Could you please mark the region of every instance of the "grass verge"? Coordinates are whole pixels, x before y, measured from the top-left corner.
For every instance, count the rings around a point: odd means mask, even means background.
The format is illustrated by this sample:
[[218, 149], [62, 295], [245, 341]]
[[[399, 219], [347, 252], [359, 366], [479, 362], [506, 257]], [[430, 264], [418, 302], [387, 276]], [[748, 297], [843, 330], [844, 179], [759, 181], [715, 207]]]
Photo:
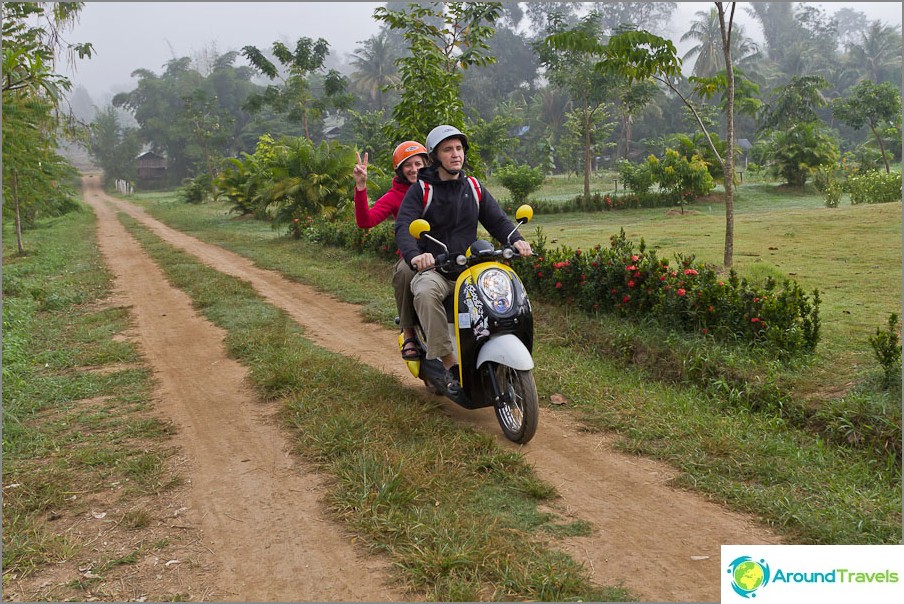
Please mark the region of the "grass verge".
[[[128, 517], [144, 515], [144, 528], [157, 523], [159, 511], [154, 507], [158, 495], [181, 484], [171, 461], [174, 452], [169, 441], [174, 429], [151, 413], [152, 376], [135, 347], [121, 336], [129, 327], [129, 311], [108, 301], [113, 284], [94, 243], [94, 216], [89, 212], [77, 212], [45, 221], [26, 233], [27, 255], [17, 256], [13, 237], [3, 237], [3, 510], [3, 587], [15, 591], [38, 568], [52, 563], [62, 569], [92, 566], [91, 558], [120, 560], [115, 567], [133, 565], [139, 557], [122, 557], [97, 540], [99, 530], [109, 535], [122, 527], [125, 542], [145, 538]], [[20, 599], [83, 599], [91, 592], [90, 580], [69, 585], [49, 584], [36, 591], [17, 594]], [[113, 574], [112, 566], [94, 572], [99, 576]]]

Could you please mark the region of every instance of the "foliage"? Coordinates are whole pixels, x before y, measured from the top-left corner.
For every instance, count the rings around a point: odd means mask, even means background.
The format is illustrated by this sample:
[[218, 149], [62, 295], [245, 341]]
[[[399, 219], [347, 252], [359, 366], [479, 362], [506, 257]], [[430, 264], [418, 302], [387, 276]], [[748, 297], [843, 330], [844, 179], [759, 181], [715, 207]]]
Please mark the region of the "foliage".
[[275, 146], [271, 182], [267, 184], [266, 197], [273, 210], [273, 227], [293, 224], [295, 219], [334, 213], [353, 198], [354, 181], [352, 177], [352, 169], [354, 165], [354, 150], [335, 142], [324, 141], [316, 145], [306, 138], [284, 137]]
[[[76, 171], [56, 152], [55, 121], [52, 105], [36, 97], [21, 93], [10, 93], [4, 98], [2, 128], [3, 217], [15, 219], [20, 231], [32, 228], [41, 216], [59, 216], [77, 208], [75, 189]], [[20, 252], [24, 252], [24, 245], [20, 239]]]
[[3, 100], [7, 101], [8, 93], [27, 92], [50, 99], [56, 104], [62, 100], [62, 93], [71, 89], [71, 83], [68, 78], [54, 71], [56, 53], [76, 55], [81, 59], [90, 58], [94, 47], [89, 43], [67, 44], [60, 39], [60, 30], [74, 25], [83, 6], [84, 2], [64, 2], [58, 3], [36, 2], [3, 2], [2, 46]]
[[636, 249], [626, 238], [623, 229], [619, 236], [613, 236], [607, 249], [599, 246], [586, 252], [565, 247], [547, 249], [545, 237], [539, 231], [534, 248], [536, 258], [517, 260], [519, 273], [528, 290], [548, 300], [575, 305], [591, 313], [610, 313], [639, 320], [656, 320], [668, 328], [707, 335], [722, 340], [746, 342], [786, 358], [802, 353], [813, 353], [819, 340], [819, 292], [807, 296], [796, 282], [788, 280], [780, 287], [771, 277], [757, 287], [730, 270], [727, 280], [710, 267], [695, 262], [693, 257], [676, 256], [677, 265], [673, 269], [668, 259], [658, 259], [654, 251], [647, 251], [643, 240]]
[[773, 161], [770, 167], [772, 174], [781, 178], [789, 185], [803, 187], [807, 180], [821, 166], [834, 166], [840, 156], [837, 142], [825, 129], [815, 122], [802, 122], [793, 125], [786, 130], [778, 130], [773, 132], [769, 143]]
[[850, 195], [852, 204], [869, 203], [867, 204], [898, 202], [902, 202], [902, 176], [901, 172], [889, 173], [884, 173], [874, 170], [852, 175], [847, 179], [846, 187]]
[[104, 110], [97, 113], [94, 120], [90, 126], [92, 134], [89, 146], [89, 151], [103, 170], [105, 179], [108, 182], [120, 179], [134, 182], [137, 176], [137, 167], [134, 158], [138, 156], [141, 149], [141, 143], [138, 130], [124, 127], [115, 108], [108, 105]]
[[293, 51], [280, 41], [273, 42], [272, 53], [283, 69], [279, 68], [256, 47], [250, 45], [243, 47], [242, 53], [254, 68], [272, 80], [281, 79], [281, 86], [268, 85], [263, 92], [250, 95], [244, 106], [253, 113], [258, 113], [266, 106], [270, 106], [293, 123], [301, 124], [305, 137], [310, 139], [312, 134], [311, 121], [319, 117], [330, 108], [347, 109], [352, 101], [346, 91], [347, 85], [346, 78], [333, 68], [324, 74], [322, 95], [318, 96], [313, 93], [309, 77], [322, 72], [330, 44], [321, 37], [315, 41], [306, 37], [299, 37]]
[[498, 109], [497, 113], [488, 121], [480, 117], [476, 118], [470, 129], [469, 140], [475, 143], [483, 164], [486, 168], [487, 175], [491, 174], [494, 169], [503, 163], [513, 161], [513, 157], [517, 156], [515, 149], [519, 142], [510, 132], [518, 126], [520, 109], [509, 103], [502, 103]]
[[[626, 190], [641, 198], [645, 197], [653, 185], [657, 184], [662, 194], [673, 202], [684, 202], [710, 193], [714, 188], [714, 182], [707, 165], [698, 155], [694, 154], [688, 158], [673, 149], [666, 149], [661, 160], [651, 154], [644, 163], [636, 164], [623, 160], [618, 163], [619, 174]], [[645, 203], [642, 207], [649, 207]]]
[[833, 117], [856, 129], [868, 125], [879, 147], [885, 165], [886, 173], [891, 172], [881, 132], [883, 124], [896, 125], [900, 127], [901, 121], [901, 95], [898, 89], [888, 82], [876, 85], [866, 79], [852, 89], [848, 98], [836, 98], [832, 103]]
[[372, 177], [372, 167], [383, 166], [385, 170], [393, 174], [392, 168], [391, 155], [397, 143], [393, 144], [393, 140], [384, 136], [383, 130], [388, 119], [386, 114], [382, 111], [357, 112], [351, 109], [347, 123], [352, 134], [351, 139], [361, 154], [367, 153], [370, 161], [368, 179]]
[[400, 82], [392, 87], [400, 91], [400, 102], [393, 108], [394, 123], [386, 123], [385, 135], [390, 140], [421, 140], [434, 127], [440, 124], [449, 124], [465, 131], [465, 116], [460, 91], [463, 69], [491, 64], [495, 59], [488, 54], [488, 41], [494, 30], [492, 26], [501, 13], [501, 2], [432, 2], [424, 4], [409, 4], [406, 11], [393, 11], [386, 7], [377, 7], [374, 12], [375, 19], [388, 25], [390, 29], [402, 31], [410, 52], [396, 61]]
[[543, 172], [538, 168], [533, 168], [527, 165], [518, 165], [510, 162], [498, 170], [496, 174], [501, 183], [510, 193], [513, 201], [519, 203], [524, 203], [530, 195], [541, 187], [545, 179]]
[[898, 325], [899, 318], [897, 314], [891, 313], [888, 319], [887, 327], [884, 331], [877, 327], [874, 336], [870, 336], [869, 341], [875, 355], [883, 370], [883, 386], [888, 388], [895, 384], [901, 384], [902, 361], [901, 343]]
[[387, 260], [396, 260], [398, 256], [393, 222], [385, 221], [370, 229], [362, 229], [358, 228], [351, 213], [343, 211], [332, 217], [310, 217], [296, 221], [294, 228], [299, 237], [311, 242], [353, 250], [357, 253], [370, 253], [377, 257]]
[[112, 98], [112, 105], [130, 111], [139, 125], [140, 139], [154, 151], [167, 157], [167, 184], [181, 183], [183, 179], [204, 172], [215, 172], [218, 162], [215, 158], [233, 156], [249, 149], [256, 137], [250, 131], [263, 126], [254, 121], [251, 114], [243, 107], [245, 99], [259, 87], [249, 81], [254, 72], [248, 67], [234, 68], [231, 64], [238, 55], [233, 52], [218, 58], [213, 72], [205, 76], [192, 66], [192, 60], [187, 57], [169, 60], [160, 76], [146, 69], [137, 70], [131, 74], [139, 80], [134, 90], [117, 94]]
[[55, 57], [57, 53], [83, 58], [90, 57], [93, 49], [89, 43], [65, 44], [60, 36], [62, 30], [73, 25], [84, 3], [36, 3], [12, 2], [3, 4], [2, 42], [2, 157], [3, 217], [15, 220], [18, 253], [25, 254], [22, 231], [33, 226], [39, 217], [61, 215], [76, 208], [73, 184], [75, 171], [56, 151], [60, 135], [77, 136], [62, 117], [63, 93], [71, 88], [71, 81], [55, 72]]
[[[687, 161], [692, 161], [695, 156], [705, 162], [711, 176], [715, 180], [724, 178], [724, 168], [719, 157], [724, 157], [727, 150], [727, 141], [723, 141], [716, 133], [710, 134], [710, 142], [702, 133], [698, 132], [693, 135], [679, 133], [665, 137], [669, 147], [681, 154]], [[716, 153], [712, 150], [715, 146]]]
[[253, 154], [243, 153], [241, 158], [225, 158], [223, 169], [218, 173], [213, 183], [217, 198], [223, 196], [235, 205], [229, 211], [265, 219], [269, 200], [266, 195], [266, 190], [272, 180], [273, 170], [276, 160], [275, 142], [271, 136], [265, 134], [258, 141]]
[[654, 181], [651, 164], [647, 162], [635, 164], [627, 160], [622, 160], [617, 163], [620, 177], [624, 185], [625, 189], [637, 195], [645, 195], [653, 185]]
[[652, 155], [647, 159], [653, 179], [667, 195], [683, 204], [686, 200], [705, 195], [712, 191], [715, 185], [705, 162], [698, 155], [693, 155], [689, 160], [672, 149], [667, 149], [661, 161]]
[[185, 179], [182, 186], [179, 190], [179, 196], [185, 203], [198, 204], [205, 202], [211, 197], [213, 178], [207, 173], [203, 173], [193, 178]]
[[819, 122], [817, 110], [828, 105], [828, 101], [820, 91], [830, 86], [829, 82], [820, 75], [794, 76], [789, 83], [776, 89], [773, 93], [770, 102], [763, 106], [760, 125], [761, 130], [786, 130], [803, 123]]

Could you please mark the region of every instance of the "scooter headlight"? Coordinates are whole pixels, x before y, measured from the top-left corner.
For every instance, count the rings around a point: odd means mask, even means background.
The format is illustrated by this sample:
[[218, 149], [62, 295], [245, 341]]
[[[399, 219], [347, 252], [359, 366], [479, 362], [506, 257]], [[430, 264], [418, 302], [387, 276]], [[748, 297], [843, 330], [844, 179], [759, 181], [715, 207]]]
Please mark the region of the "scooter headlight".
[[504, 313], [512, 308], [513, 300], [513, 287], [511, 279], [504, 271], [493, 268], [485, 271], [481, 274], [478, 280], [480, 291], [490, 304], [494, 311], [498, 313]]

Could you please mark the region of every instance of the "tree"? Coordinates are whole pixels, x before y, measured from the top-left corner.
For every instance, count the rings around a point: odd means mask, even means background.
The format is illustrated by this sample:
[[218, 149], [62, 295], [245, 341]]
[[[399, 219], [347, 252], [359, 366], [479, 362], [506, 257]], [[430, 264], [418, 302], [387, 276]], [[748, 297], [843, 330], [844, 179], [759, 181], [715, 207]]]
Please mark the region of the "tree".
[[215, 58], [206, 77], [193, 67], [189, 56], [166, 62], [163, 73], [159, 76], [148, 69], [138, 69], [131, 74], [139, 80], [135, 90], [115, 95], [111, 104], [129, 110], [138, 124], [141, 140], [157, 152], [166, 155], [168, 163], [167, 176], [172, 184], [202, 172], [215, 171], [215, 157], [236, 156], [239, 152], [252, 150], [260, 134], [267, 130], [296, 135], [298, 128], [274, 115], [268, 107], [253, 115], [245, 108], [246, 99], [262, 90], [250, 81], [254, 70], [246, 66], [237, 68], [232, 65], [239, 53], [231, 52]]
[[661, 31], [670, 25], [672, 14], [677, 6], [677, 2], [601, 2], [594, 4], [593, 10], [603, 31], [613, 32], [628, 26], [635, 29], [643, 29], [651, 31]]
[[[720, 155], [699, 111], [678, 86], [675, 80], [681, 76], [681, 63], [674, 45], [671, 41], [642, 30], [629, 30], [616, 33], [605, 44], [586, 36], [576, 36], [569, 32], [555, 33], [547, 37], [547, 44], [556, 49], [585, 52], [598, 57], [592, 68], [597, 72], [617, 74], [632, 83], [652, 79], [663, 84], [679, 97], [691, 112], [717, 158], [723, 166], [725, 176], [726, 224], [724, 267], [729, 268], [733, 261], [733, 200], [734, 166], [734, 90], [735, 80], [731, 55], [735, 3], [731, 3], [730, 13], [726, 17], [724, 4], [717, 1], [716, 6], [719, 16], [723, 52], [726, 68], [726, 137], [728, 145], [725, 159]], [[706, 93], [701, 88], [697, 93]]]
[[385, 108], [384, 99], [384, 91], [389, 87], [399, 82], [399, 76], [394, 62], [399, 56], [398, 50], [390, 44], [387, 30], [383, 29], [379, 34], [364, 41], [362, 47], [356, 49], [352, 55], [351, 65], [356, 69], [349, 78], [353, 86], [368, 96], [377, 110], [382, 112]]
[[473, 66], [489, 65], [495, 60], [488, 52], [488, 41], [494, 30], [491, 25], [499, 16], [502, 10], [501, 2], [448, 3], [432, 2], [424, 5], [409, 5], [408, 11], [392, 11], [384, 7], [375, 8], [374, 18], [387, 24], [391, 30], [399, 30], [408, 44], [410, 54], [398, 59], [400, 100], [393, 110], [394, 124], [387, 124], [386, 135], [391, 140], [421, 139], [434, 127], [440, 124], [448, 124], [464, 130], [465, 115], [460, 93], [463, 70]]
[[775, 89], [769, 102], [762, 107], [761, 130], [787, 129], [799, 123], [807, 123], [820, 120], [816, 109], [828, 106], [828, 101], [820, 91], [831, 86], [824, 77], [817, 75], [808, 76], [795, 76], [785, 85]]
[[131, 128], [126, 128], [121, 124], [119, 115], [114, 106], [110, 105], [97, 114], [91, 124], [91, 136], [89, 144], [89, 151], [103, 170], [106, 178], [111, 179], [120, 179], [132, 181], [136, 178], [136, 168], [134, 159], [140, 151], [141, 145], [138, 130]]
[[825, 130], [818, 121], [797, 123], [787, 129], [773, 130], [769, 144], [773, 160], [771, 170], [774, 175], [782, 177], [787, 184], [802, 188], [810, 175], [821, 167], [831, 167], [838, 161], [840, 153], [837, 142]]
[[71, 88], [71, 83], [66, 77], [54, 72], [56, 53], [66, 54], [72, 62], [76, 54], [79, 59], [90, 58], [94, 47], [89, 43], [67, 43], [62, 38], [62, 31], [74, 25], [83, 6], [84, 2], [63, 2], [59, 3], [37, 2], [4, 2], [3, 7], [2, 48], [3, 72], [3, 89], [4, 101], [8, 92], [25, 91], [46, 95], [58, 101], [64, 92]]
[[[718, 9], [714, 8], [707, 12], [698, 10], [695, 14], [697, 19], [691, 23], [690, 29], [680, 37], [680, 42], [692, 41], [696, 43], [681, 57], [684, 63], [696, 56], [692, 73], [699, 77], [710, 77], [724, 70], [724, 59], [722, 45], [721, 23]], [[748, 63], [760, 53], [755, 42], [744, 36], [741, 26], [735, 26], [732, 36], [732, 49], [733, 61], [737, 64]]]
[[71, 90], [71, 81], [55, 72], [55, 58], [59, 52], [68, 55], [69, 59], [90, 57], [93, 50], [90, 43], [72, 44], [63, 41], [62, 32], [75, 23], [84, 3], [15, 3], [3, 3], [2, 40], [2, 106], [2, 154], [3, 217], [13, 217], [19, 254], [25, 254], [22, 232], [40, 216], [59, 215], [78, 207], [73, 198], [74, 192], [68, 184], [75, 178], [75, 171], [56, 151], [58, 133], [63, 132], [73, 135], [73, 131], [64, 129], [69, 125], [60, 111], [63, 101], [63, 92]]
[[878, 21], [873, 21], [857, 41], [849, 45], [848, 49], [853, 63], [866, 67], [868, 77], [875, 85], [884, 81], [900, 83], [901, 79], [902, 41], [900, 28], [887, 26]]
[[495, 33], [489, 40], [489, 53], [496, 59], [491, 65], [465, 70], [461, 88], [462, 99], [472, 115], [477, 114], [487, 119], [497, 112], [496, 107], [500, 100], [513, 101], [536, 89], [539, 65], [536, 54], [524, 36], [506, 28], [497, 27]]
[[[280, 65], [280, 69], [258, 49], [251, 45], [243, 47], [242, 52], [254, 68], [272, 80], [281, 80], [281, 86], [268, 85], [263, 93], [251, 95], [246, 102], [246, 108], [254, 113], [258, 112], [265, 106], [270, 106], [287, 117], [290, 121], [301, 124], [306, 138], [311, 139], [310, 121], [331, 107], [343, 108], [349, 104], [344, 77], [335, 70], [323, 73], [325, 59], [329, 51], [329, 43], [321, 37], [315, 41], [305, 36], [297, 40], [294, 51], [281, 42], [274, 42], [272, 49], [273, 55]], [[313, 93], [309, 77], [318, 73], [324, 76], [323, 94], [319, 98]]]
[[576, 124], [583, 142], [583, 203], [586, 208], [590, 201], [590, 176], [593, 166], [592, 159], [593, 135], [606, 113], [613, 91], [625, 82], [616, 74], [593, 68], [598, 57], [593, 50], [601, 47], [602, 33], [599, 28], [599, 15], [592, 13], [570, 28], [558, 20], [551, 20], [550, 33], [537, 47], [542, 65], [547, 68], [547, 75], [553, 84], [567, 92], [574, 101]]
[[899, 92], [892, 84], [885, 82], [879, 85], [874, 84], [868, 80], [864, 80], [851, 91], [851, 97], [835, 99], [832, 105], [833, 115], [842, 122], [856, 129], [868, 125], [879, 147], [885, 165], [886, 173], [890, 173], [890, 167], [882, 137], [879, 131], [884, 124], [891, 125], [900, 125], [901, 119], [901, 96]]
[[491, 174], [493, 169], [498, 165], [513, 157], [513, 149], [518, 143], [518, 139], [510, 133], [519, 123], [521, 108], [511, 103], [503, 103], [490, 121], [477, 117], [472, 126], [469, 139], [475, 143], [486, 170], [487, 176]]

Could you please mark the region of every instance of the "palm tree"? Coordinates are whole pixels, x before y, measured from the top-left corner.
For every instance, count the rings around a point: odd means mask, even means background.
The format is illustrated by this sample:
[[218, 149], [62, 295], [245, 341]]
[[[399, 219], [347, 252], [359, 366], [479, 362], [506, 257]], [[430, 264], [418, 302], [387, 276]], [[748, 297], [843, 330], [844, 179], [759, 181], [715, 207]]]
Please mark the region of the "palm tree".
[[873, 21], [866, 32], [862, 34], [860, 42], [849, 45], [848, 50], [854, 63], [865, 66], [868, 72], [869, 79], [875, 84], [890, 80], [887, 76], [891, 70], [900, 78], [900, 70], [902, 54], [902, 37], [898, 26], [883, 25], [880, 21]]
[[[688, 31], [680, 37], [680, 42], [691, 40], [697, 43], [682, 56], [682, 61], [687, 61], [696, 55], [696, 59], [693, 69], [693, 75], [700, 77], [712, 77], [724, 69], [724, 58], [718, 10], [714, 8], [709, 11], [696, 11], [697, 20], [692, 22]], [[759, 49], [754, 41], [744, 36], [743, 29], [740, 25], [735, 24], [733, 28], [731, 53], [735, 64], [742, 67], [751, 61], [759, 55]]]
[[356, 49], [352, 56], [351, 64], [357, 69], [350, 75], [350, 80], [355, 88], [368, 95], [380, 111], [384, 109], [383, 92], [388, 85], [396, 84], [400, 81], [395, 64], [395, 60], [399, 55], [389, 42], [388, 30], [384, 29], [377, 35], [369, 38], [363, 42], [364, 47]]

